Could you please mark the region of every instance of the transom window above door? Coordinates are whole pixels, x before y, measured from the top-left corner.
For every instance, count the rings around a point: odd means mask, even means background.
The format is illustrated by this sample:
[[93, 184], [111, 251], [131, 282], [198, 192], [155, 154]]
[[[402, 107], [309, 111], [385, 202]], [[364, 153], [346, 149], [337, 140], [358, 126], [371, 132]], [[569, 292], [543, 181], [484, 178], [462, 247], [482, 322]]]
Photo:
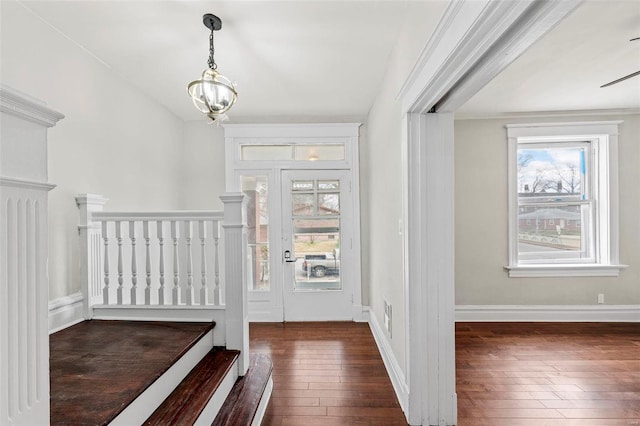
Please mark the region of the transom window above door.
[[296, 144], [283, 144], [279, 145], [241, 145], [241, 161], [341, 161], [345, 160], [345, 148], [344, 144], [328, 144], [318, 145]]

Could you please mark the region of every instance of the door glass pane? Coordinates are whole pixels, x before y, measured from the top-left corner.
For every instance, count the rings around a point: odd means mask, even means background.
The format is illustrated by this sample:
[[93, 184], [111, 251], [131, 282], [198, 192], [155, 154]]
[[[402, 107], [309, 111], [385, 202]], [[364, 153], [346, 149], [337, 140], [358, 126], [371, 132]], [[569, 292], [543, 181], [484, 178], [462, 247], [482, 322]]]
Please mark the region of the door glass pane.
[[321, 190], [335, 190], [340, 188], [340, 184], [339, 180], [319, 180], [318, 183], [318, 189]]
[[314, 188], [314, 182], [312, 181], [301, 181], [297, 180], [299, 181], [293, 181], [292, 184], [292, 190], [295, 191], [312, 191]]
[[313, 215], [313, 194], [301, 194], [297, 193], [292, 196], [293, 201], [293, 205], [292, 214], [295, 216], [306, 216]]
[[241, 180], [242, 192], [248, 197], [247, 212], [247, 235], [248, 239], [250, 262], [249, 260], [248, 286], [251, 291], [270, 291], [269, 260], [269, 255], [268, 186], [268, 181], [267, 176], [242, 176]]
[[296, 257], [294, 290], [298, 291], [327, 290], [342, 290], [340, 271], [340, 218], [307, 218], [293, 220], [294, 242]]
[[339, 197], [339, 193], [319, 193], [318, 196], [318, 215], [338, 215], [340, 212]]

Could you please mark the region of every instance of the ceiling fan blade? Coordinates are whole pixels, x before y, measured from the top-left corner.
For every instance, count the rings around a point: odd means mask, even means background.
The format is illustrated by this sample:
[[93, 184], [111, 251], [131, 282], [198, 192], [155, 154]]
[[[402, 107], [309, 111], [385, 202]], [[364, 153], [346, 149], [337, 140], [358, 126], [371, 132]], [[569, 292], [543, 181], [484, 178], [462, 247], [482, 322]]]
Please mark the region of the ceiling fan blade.
[[640, 40], [640, 37], [638, 37], [630, 39], [630, 41]]
[[625, 80], [631, 78], [635, 76], [640, 75], [640, 71], [638, 71], [610, 82], [599, 87], [603, 88], [616, 84]]

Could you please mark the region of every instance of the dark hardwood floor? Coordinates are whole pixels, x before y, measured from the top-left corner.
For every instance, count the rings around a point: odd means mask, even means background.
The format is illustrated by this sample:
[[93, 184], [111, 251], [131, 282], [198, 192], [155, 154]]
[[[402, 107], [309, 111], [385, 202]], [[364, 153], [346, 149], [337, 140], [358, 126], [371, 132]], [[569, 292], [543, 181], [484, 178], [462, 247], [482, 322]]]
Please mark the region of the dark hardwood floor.
[[[456, 328], [458, 426], [640, 426], [640, 323], [595, 324], [591, 323], [457, 323]], [[406, 423], [367, 325], [356, 323], [286, 323], [282, 324], [251, 324], [251, 351], [269, 353], [274, 363], [274, 390], [264, 425], [393, 425]]]
[[50, 335], [51, 425], [106, 425], [142, 391], [161, 375], [195, 343], [213, 327], [213, 323], [191, 323], [112, 321], [97, 321], [93, 320], [80, 323]]
[[456, 349], [459, 426], [623, 426], [640, 425], [640, 323], [457, 323], [456, 328]]
[[[458, 426], [640, 426], [640, 323], [457, 323], [456, 328]], [[402, 425], [406, 423], [368, 325], [362, 323], [334, 322], [330, 323], [303, 323], [251, 324], [251, 352], [269, 355], [273, 361], [274, 390], [263, 425]], [[117, 414], [120, 402], [134, 397], [146, 380], [177, 358], [210, 324], [141, 323], [90, 321], [50, 335], [51, 359], [51, 425], [105, 424]]]
[[406, 425], [405, 417], [400, 408], [368, 324], [347, 322], [311, 323], [253, 323], [250, 327], [251, 352], [264, 353], [272, 357], [274, 389], [263, 425], [294, 425], [299, 426], [330, 425]]

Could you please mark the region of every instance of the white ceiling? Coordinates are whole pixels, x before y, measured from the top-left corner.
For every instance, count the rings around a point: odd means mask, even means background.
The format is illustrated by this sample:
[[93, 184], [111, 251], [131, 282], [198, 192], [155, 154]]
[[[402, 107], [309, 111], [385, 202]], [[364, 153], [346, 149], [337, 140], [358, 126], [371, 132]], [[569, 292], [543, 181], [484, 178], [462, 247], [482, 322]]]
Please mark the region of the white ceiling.
[[[192, 105], [186, 93], [186, 85], [197, 78], [206, 67], [209, 31], [202, 23], [203, 13], [214, 13], [223, 20], [222, 30], [215, 33], [216, 61], [220, 72], [238, 83], [239, 100], [230, 114], [234, 119], [272, 117], [365, 117], [371, 107], [384, 76], [389, 55], [408, 16], [440, 17], [447, 1], [302, 0], [279, 1], [275, 0], [175, 1], [125, 0], [41, 1], [21, 0], [22, 4], [108, 66], [117, 74], [185, 120], [203, 120], [202, 116]], [[485, 87], [460, 110], [461, 115], [487, 115], [513, 112], [600, 109], [640, 109], [640, 76], [601, 90], [600, 85], [640, 69], [640, 41], [629, 42], [630, 38], [640, 36], [640, 0], [589, 0]]]
[[573, 111], [613, 109], [640, 109], [640, 75], [617, 84], [606, 88], [599, 88], [603, 84], [640, 70], [640, 40], [629, 42], [631, 38], [640, 37], [640, 1], [594, 0], [586, 2], [534, 45], [457, 111], [458, 116], [481, 116], [517, 112]]
[[185, 120], [203, 120], [203, 115], [196, 111], [186, 93], [187, 83], [198, 78], [207, 65], [209, 41], [209, 31], [202, 23], [203, 13], [213, 13], [222, 19], [222, 30], [215, 33], [215, 57], [219, 71], [238, 84], [239, 100], [229, 115], [234, 117], [297, 116], [365, 117], [373, 102], [387, 67], [387, 60], [408, 14], [421, 14], [440, 17], [446, 6], [446, 1], [272, 1], [96, 1], [24, 1], [20, 2], [107, 65], [115, 72]]

